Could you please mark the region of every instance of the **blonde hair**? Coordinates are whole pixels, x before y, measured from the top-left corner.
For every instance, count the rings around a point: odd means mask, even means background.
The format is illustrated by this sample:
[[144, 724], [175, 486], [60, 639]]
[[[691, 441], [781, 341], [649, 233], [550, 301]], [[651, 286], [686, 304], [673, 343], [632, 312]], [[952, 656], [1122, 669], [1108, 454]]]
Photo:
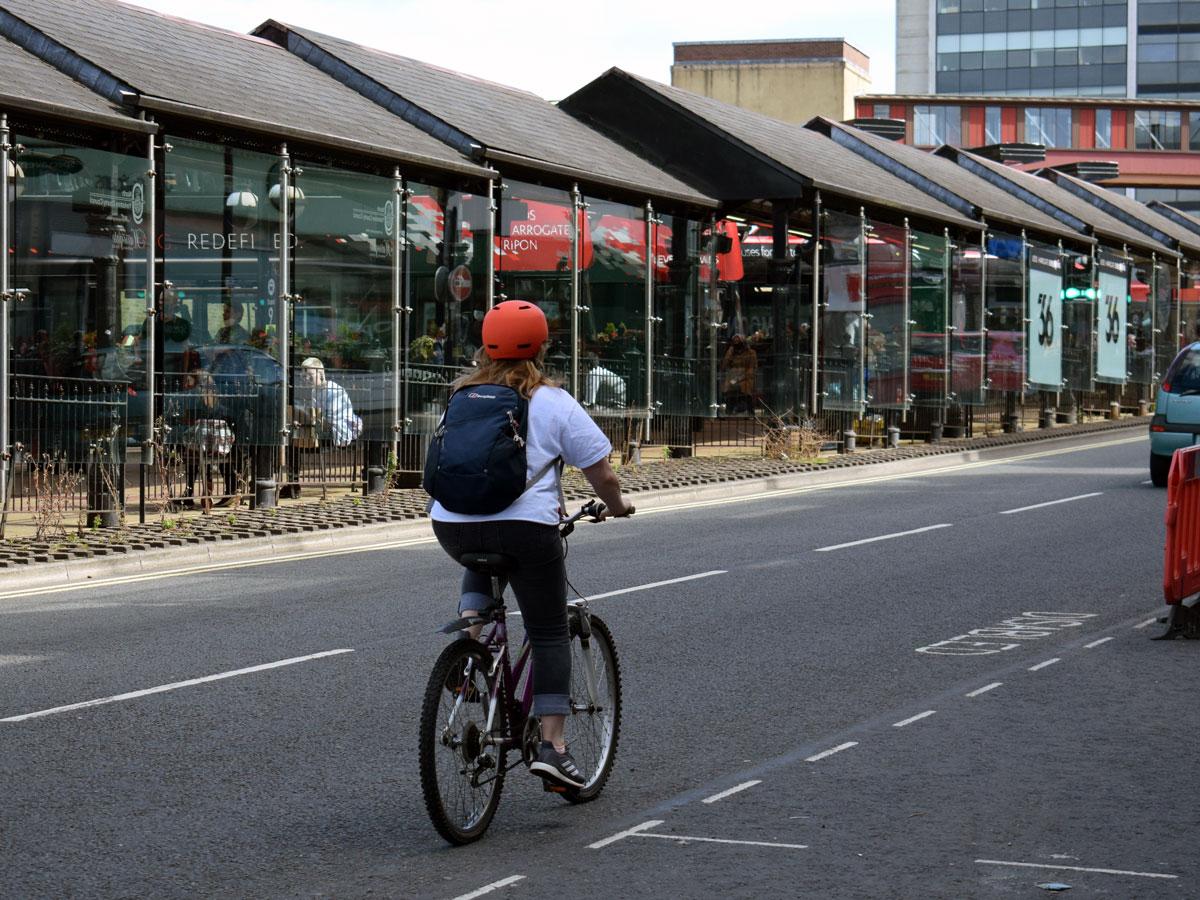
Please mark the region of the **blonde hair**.
[[475, 355], [475, 367], [466, 370], [452, 383], [452, 390], [458, 390], [469, 385], [490, 384], [498, 384], [512, 388], [525, 398], [530, 399], [537, 388], [541, 386], [558, 387], [557, 383], [544, 374], [540, 367], [544, 359], [545, 351], [540, 352], [535, 359], [509, 360], [492, 360], [484, 348], [480, 348]]

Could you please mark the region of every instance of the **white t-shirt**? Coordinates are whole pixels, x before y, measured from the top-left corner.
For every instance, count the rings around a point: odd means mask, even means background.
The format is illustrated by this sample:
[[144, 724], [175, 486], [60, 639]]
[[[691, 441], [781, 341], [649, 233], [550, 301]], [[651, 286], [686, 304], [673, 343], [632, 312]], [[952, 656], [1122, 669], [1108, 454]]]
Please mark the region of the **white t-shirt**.
[[[598, 463], [611, 453], [611, 444], [587, 413], [569, 393], [559, 388], [543, 386], [536, 389], [529, 403], [526, 452], [528, 481], [552, 460], [560, 456], [566, 464], [582, 469]], [[431, 510], [431, 518], [444, 523], [513, 520], [552, 524], [559, 523], [559, 490], [555, 467], [551, 467], [540, 479], [506, 509], [498, 513], [487, 515], [468, 515], [451, 512], [435, 502]]]

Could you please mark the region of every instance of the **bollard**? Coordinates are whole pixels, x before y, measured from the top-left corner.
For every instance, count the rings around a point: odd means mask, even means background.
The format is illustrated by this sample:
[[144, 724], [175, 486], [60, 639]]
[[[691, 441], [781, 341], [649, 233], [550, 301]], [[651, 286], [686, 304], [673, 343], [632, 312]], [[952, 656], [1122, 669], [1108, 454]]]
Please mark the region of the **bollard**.
[[887, 445], [889, 449], [895, 449], [899, 447], [900, 441], [900, 429], [896, 426], [889, 426], [887, 429]]
[[367, 468], [366, 473], [366, 494], [380, 494], [387, 492], [386, 476], [385, 469], [377, 466], [372, 466]]
[[627, 445], [626, 451], [624, 455], [624, 464], [641, 465], [640, 443], [637, 441], [630, 441]]
[[1040, 411], [1039, 415], [1039, 429], [1047, 429], [1052, 428], [1055, 422], [1056, 415], [1054, 410], [1048, 409]]
[[1114, 401], [1110, 403], [1108, 418], [1111, 420], [1118, 420], [1121, 416], [1121, 410], [1119, 402]]
[[1077, 412], [1075, 408], [1071, 408], [1066, 410], [1059, 410], [1056, 414], [1057, 423], [1062, 424], [1073, 425], [1077, 423]]
[[1022, 431], [1021, 415], [1017, 414], [1012, 414], [1003, 416], [1002, 429], [1004, 433], [1017, 433]]
[[255, 481], [255, 509], [268, 509], [275, 508], [277, 504], [276, 483], [273, 479], [263, 479]]
[[943, 440], [944, 426], [943, 422], [933, 422], [930, 426], [929, 442], [934, 444], [939, 443]]
[[1143, 399], [1138, 401], [1138, 416], [1147, 416], [1150, 414], [1149, 409], [1150, 404], [1148, 400]]
[[845, 431], [843, 435], [844, 439], [842, 452], [847, 453], [851, 453], [855, 452], [856, 444], [856, 434], [853, 429], [850, 429]]

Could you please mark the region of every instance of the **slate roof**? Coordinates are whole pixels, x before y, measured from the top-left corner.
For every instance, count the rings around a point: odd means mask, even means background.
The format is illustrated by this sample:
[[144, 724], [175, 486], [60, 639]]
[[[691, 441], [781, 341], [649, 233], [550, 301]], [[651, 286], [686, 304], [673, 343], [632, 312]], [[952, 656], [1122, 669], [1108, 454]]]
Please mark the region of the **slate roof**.
[[10, 112], [18, 109], [87, 121], [107, 127], [135, 131], [153, 131], [153, 126], [125, 114], [116, 106], [88, 89], [78, 82], [4, 38], [0, 36], [0, 107]]
[[1156, 200], [1150, 202], [1147, 207], [1187, 228], [1195, 235], [1200, 235], [1200, 218], [1165, 202]]
[[[523, 157], [534, 170], [540, 162], [565, 169], [581, 181], [603, 181], [649, 194], [714, 207], [716, 202], [615, 142], [583, 124], [563, 110], [537, 95], [306, 29], [277, 22], [267, 22], [255, 33], [292, 32], [365, 76], [482, 144], [486, 149]], [[294, 52], [303, 52], [294, 41], [288, 41]], [[494, 164], [501, 165], [505, 160], [496, 158]]]
[[1025, 190], [1045, 202], [1084, 222], [1098, 238], [1126, 243], [1145, 250], [1150, 250], [1172, 256], [1178, 255], [1174, 249], [1158, 242], [1099, 209], [1087, 201], [1079, 198], [1048, 180], [956, 148], [942, 147], [936, 153], [955, 159], [969, 159], [1015, 187]]
[[1086, 194], [1089, 202], [1110, 204], [1130, 216], [1167, 235], [1179, 244], [1181, 250], [1192, 255], [1200, 254], [1200, 236], [1190, 229], [1155, 211], [1145, 204], [1125, 195], [1123, 191], [1112, 191], [1062, 172], [1051, 169], [1040, 173], [1061, 186], [1065, 183], [1079, 194]]
[[153, 108], [144, 98], [157, 98], [194, 108], [197, 118], [211, 118], [229, 126], [343, 148], [431, 168], [487, 177], [488, 173], [432, 137], [398, 119], [270, 42], [108, 0], [0, 0], [1, 7], [143, 94], [143, 106]]
[[811, 182], [817, 189], [857, 200], [868, 206], [884, 206], [951, 225], [976, 227], [977, 223], [817, 132], [615, 68], [607, 75], [628, 79], [655, 95], [663, 102], [697, 118], [762, 157], [768, 158]]
[[1013, 196], [1004, 190], [962, 168], [950, 160], [913, 147], [893, 142], [859, 129], [818, 116], [806, 127], [839, 130], [976, 207], [991, 225], [1007, 224], [1074, 240], [1090, 240], [1047, 214]]

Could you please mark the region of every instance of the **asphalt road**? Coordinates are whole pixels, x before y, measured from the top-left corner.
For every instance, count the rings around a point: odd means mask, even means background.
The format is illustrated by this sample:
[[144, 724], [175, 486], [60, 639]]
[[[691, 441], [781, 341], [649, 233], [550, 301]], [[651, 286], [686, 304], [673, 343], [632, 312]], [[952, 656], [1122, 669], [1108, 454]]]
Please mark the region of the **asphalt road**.
[[[1160, 606], [1164, 493], [1147, 485], [1147, 442], [1109, 434], [1089, 447], [1023, 448], [1020, 458], [904, 477], [762, 499], [667, 511], [579, 530], [568, 558], [573, 582], [583, 593], [599, 593], [717, 571], [722, 573], [595, 601], [617, 637], [624, 673], [625, 715], [616, 771], [601, 799], [572, 808], [515, 771], [487, 838], [465, 849], [447, 847], [426, 822], [417, 776], [415, 726], [425, 677], [444, 640], [432, 631], [452, 614], [457, 573], [435, 544], [0, 600], [0, 897], [463, 897], [495, 885], [492, 897], [1033, 897], [1049, 882], [1071, 884], [1073, 897], [1186, 897], [1200, 895], [1200, 866], [1193, 851], [1200, 817], [1189, 777], [1200, 712], [1194, 693], [1200, 642], [1149, 642]], [[144, 695], [147, 689], [307, 656], [303, 661]], [[131, 698], [24, 719], [25, 715], [132, 693]]]

